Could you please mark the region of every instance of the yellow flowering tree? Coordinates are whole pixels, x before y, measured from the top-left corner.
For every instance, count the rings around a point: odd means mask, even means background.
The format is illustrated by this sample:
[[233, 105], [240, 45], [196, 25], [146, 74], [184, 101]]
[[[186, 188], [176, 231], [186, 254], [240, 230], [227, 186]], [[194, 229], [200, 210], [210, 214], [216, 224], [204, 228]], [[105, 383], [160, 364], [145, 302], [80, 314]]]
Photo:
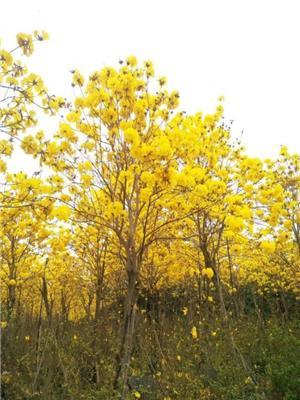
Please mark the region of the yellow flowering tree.
[[49, 165], [68, 182], [72, 200], [67, 203], [74, 211], [74, 218], [82, 223], [101, 228], [109, 233], [110, 246], [117, 249], [117, 254], [127, 273], [128, 283], [124, 309], [124, 320], [119, 363], [116, 378], [116, 383], [125, 394], [134, 334], [137, 292], [136, 288], [146, 249], [159, 238], [161, 230], [178, 217], [164, 211], [165, 204], [175, 194], [174, 189], [177, 183], [171, 179], [178, 166], [182, 151], [180, 138], [175, 138], [174, 127], [182, 122], [182, 114], [172, 115], [178, 104], [178, 92], [166, 92], [164, 79], [155, 80], [153, 66], [149, 60], [141, 68], [134, 57], [129, 57], [119, 69], [105, 68], [92, 74], [84, 86], [84, 79], [77, 70], [73, 75], [73, 85], [80, 88], [80, 95], [75, 99], [73, 108], [59, 127], [55, 141], [44, 145], [42, 161]]
[[[8, 321], [13, 317], [18, 317], [23, 306], [20, 296], [25, 292], [30, 293], [29, 288], [34, 285], [39, 274], [41, 266], [41, 255], [47, 239], [50, 234], [48, 227], [39, 217], [39, 213], [43, 213], [42, 209], [36, 211], [25, 203], [23, 207], [5, 207], [1, 212], [0, 218], [1, 256], [1, 272], [2, 300], [5, 305], [3, 311]], [[10, 190], [5, 192], [7, 196], [15, 199], [19, 205], [23, 202], [23, 194], [21, 186], [16, 182], [17, 178], [13, 177], [10, 181]], [[29, 187], [23, 186], [23, 190], [27, 192]], [[29, 195], [27, 201], [31, 204]], [[21, 183], [24, 185], [24, 178]]]
[[27, 153], [36, 157], [41, 150], [40, 143], [43, 133], [39, 131], [36, 135], [26, 132], [37, 126], [39, 111], [52, 115], [65, 105], [65, 101], [63, 98], [49, 95], [42, 79], [39, 75], [29, 71], [22, 59], [26, 56], [30, 56], [34, 50], [34, 43], [48, 39], [48, 33], [35, 31], [33, 35], [29, 34], [21, 33], [17, 35], [17, 45], [14, 49], [10, 50], [0, 47], [0, 99], [1, 103], [0, 110], [0, 173], [4, 173], [7, 168], [7, 160], [12, 154], [15, 145], [20, 147]]

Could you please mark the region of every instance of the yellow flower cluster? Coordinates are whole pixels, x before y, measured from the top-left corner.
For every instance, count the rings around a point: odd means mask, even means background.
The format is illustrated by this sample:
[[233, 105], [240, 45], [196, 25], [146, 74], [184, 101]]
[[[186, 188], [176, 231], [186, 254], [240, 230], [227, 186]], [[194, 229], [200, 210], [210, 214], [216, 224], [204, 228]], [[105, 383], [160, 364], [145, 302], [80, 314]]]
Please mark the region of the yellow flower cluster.
[[57, 218], [58, 220], [65, 221], [69, 220], [70, 217], [72, 212], [70, 208], [71, 207], [69, 207], [65, 205], [61, 205], [53, 209], [51, 215], [53, 218]]
[[214, 275], [214, 272], [212, 268], [208, 267], [209, 268], [205, 268], [202, 270], [202, 274], [203, 276], [209, 278], [207, 279], [212, 279]]

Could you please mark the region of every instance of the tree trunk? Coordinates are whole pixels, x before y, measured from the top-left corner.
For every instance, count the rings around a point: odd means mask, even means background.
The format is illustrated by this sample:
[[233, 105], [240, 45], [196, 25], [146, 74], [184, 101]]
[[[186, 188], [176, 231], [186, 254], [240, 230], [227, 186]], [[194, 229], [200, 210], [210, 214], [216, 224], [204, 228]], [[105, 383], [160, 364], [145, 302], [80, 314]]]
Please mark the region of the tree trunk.
[[100, 314], [101, 303], [103, 292], [103, 276], [100, 275], [100, 273], [98, 273], [96, 285], [95, 296], [95, 307], [94, 320], [96, 325], [98, 321], [100, 316]]
[[225, 320], [228, 318], [224, 300], [222, 284], [220, 280], [219, 272], [219, 268], [217, 266], [214, 258], [209, 252], [207, 248], [205, 243], [203, 244], [202, 244], [200, 248], [202, 252], [205, 262], [205, 264], [206, 268], [210, 268], [214, 271], [214, 275], [213, 279], [215, 287], [216, 287], [219, 299], [219, 303], [221, 310], [222, 319]]
[[94, 314], [93, 335], [93, 339], [91, 345], [92, 349], [94, 349], [95, 363], [95, 368], [96, 384], [99, 388], [101, 384], [101, 379], [99, 359], [99, 352], [98, 348], [102, 333], [99, 330], [100, 315], [103, 298], [103, 290], [104, 276], [105, 262], [102, 263], [102, 269], [99, 262], [97, 262], [97, 277], [95, 293], [95, 310]]
[[42, 279], [42, 284], [41, 293], [44, 303], [46, 312], [47, 322], [48, 320], [48, 325], [51, 326], [52, 312], [51, 308], [53, 308], [50, 305], [48, 295], [48, 291], [47, 282], [45, 276]]
[[69, 319], [70, 306], [71, 300], [68, 301], [68, 297], [62, 288], [61, 293], [61, 314], [62, 320], [64, 323], [68, 323]]
[[7, 315], [8, 313], [7, 320], [9, 321], [11, 320], [14, 312], [16, 300], [16, 290], [14, 285], [9, 285], [8, 290], [8, 310]]
[[[230, 294], [233, 294], [233, 290], [235, 287], [236, 286], [233, 272], [233, 266], [230, 250], [228, 239], [226, 240], [227, 254], [228, 262], [230, 274], [230, 281], [232, 293]], [[235, 309], [236, 317], [237, 318], [241, 317], [240, 316], [240, 315], [239, 305], [237, 301], [236, 295], [233, 295], [232, 297]]]
[[118, 358], [118, 363], [114, 385], [115, 389], [119, 390], [122, 400], [125, 399], [128, 391], [128, 387], [127, 383], [129, 374], [130, 364], [134, 341], [136, 308], [137, 294], [136, 288], [137, 274], [136, 264], [131, 266], [127, 269], [128, 279], [128, 284], [124, 307], [124, 318], [120, 352]]

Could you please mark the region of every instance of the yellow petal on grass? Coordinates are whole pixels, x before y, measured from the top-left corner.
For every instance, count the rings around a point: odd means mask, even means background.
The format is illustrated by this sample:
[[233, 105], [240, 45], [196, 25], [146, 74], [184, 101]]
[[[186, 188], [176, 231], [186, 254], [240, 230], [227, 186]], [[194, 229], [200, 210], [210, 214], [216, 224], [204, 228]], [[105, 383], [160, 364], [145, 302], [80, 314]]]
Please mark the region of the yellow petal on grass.
[[182, 310], [183, 315], [186, 316], [188, 312], [188, 308], [187, 307], [183, 307]]
[[197, 333], [197, 329], [194, 325], [191, 330], [191, 334], [193, 339], [197, 339], [198, 335]]

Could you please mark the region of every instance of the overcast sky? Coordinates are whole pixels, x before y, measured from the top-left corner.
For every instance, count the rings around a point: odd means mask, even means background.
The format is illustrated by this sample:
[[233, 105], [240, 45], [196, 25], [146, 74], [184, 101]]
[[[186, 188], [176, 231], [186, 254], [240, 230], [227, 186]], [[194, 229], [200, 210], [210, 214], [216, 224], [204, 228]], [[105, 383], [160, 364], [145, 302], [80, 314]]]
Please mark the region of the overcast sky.
[[300, 102], [300, 1], [236, 0], [106, 0], [63, 1], [53, 0], [12, 0], [1, 3], [1, 16], [0, 33], [6, 48], [14, 45], [15, 34], [19, 32], [32, 32], [36, 29], [48, 30], [51, 41], [38, 44], [34, 56], [28, 60], [31, 69], [43, 76], [50, 91], [59, 94], [71, 96], [69, 69], [76, 68], [87, 74], [106, 65], [117, 65], [119, 59], [134, 54], [141, 60], [152, 59], [158, 75], [168, 76], [169, 88], [179, 90], [181, 97], [181, 107], [188, 112], [202, 111], [210, 112], [215, 108], [218, 96], [225, 95], [225, 118], [234, 120], [234, 134], [238, 135], [243, 131], [243, 140], [250, 155], [266, 157], [275, 156], [281, 144], [286, 144], [293, 152], [300, 152], [299, 106]]

